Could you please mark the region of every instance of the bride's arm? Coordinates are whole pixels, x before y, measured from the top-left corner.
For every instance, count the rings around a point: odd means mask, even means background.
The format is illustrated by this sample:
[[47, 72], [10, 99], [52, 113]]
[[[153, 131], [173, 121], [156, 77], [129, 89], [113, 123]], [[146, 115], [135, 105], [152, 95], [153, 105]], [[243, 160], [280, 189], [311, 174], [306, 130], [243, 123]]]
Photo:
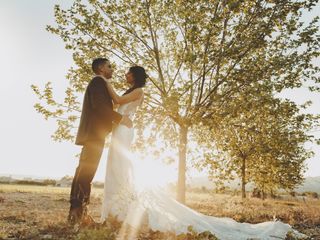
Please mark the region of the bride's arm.
[[108, 83], [106, 84], [110, 95], [112, 98], [114, 102], [114, 103], [118, 104], [122, 104], [137, 100], [138, 99], [142, 96], [143, 92], [144, 91], [140, 88], [135, 89], [131, 92], [125, 95], [121, 96], [118, 95], [113, 88], [110, 82], [106, 81]]
[[120, 105], [118, 104], [114, 104], [113, 107], [113, 109], [118, 109]]

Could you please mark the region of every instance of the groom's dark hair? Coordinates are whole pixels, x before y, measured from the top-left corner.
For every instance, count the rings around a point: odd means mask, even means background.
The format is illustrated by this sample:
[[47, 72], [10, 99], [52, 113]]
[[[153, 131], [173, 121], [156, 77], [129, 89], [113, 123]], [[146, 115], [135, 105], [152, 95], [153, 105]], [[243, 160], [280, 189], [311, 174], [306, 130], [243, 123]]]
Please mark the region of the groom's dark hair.
[[107, 62], [109, 60], [106, 58], [97, 58], [93, 60], [92, 65], [92, 69], [95, 74], [98, 74], [99, 72], [99, 67]]

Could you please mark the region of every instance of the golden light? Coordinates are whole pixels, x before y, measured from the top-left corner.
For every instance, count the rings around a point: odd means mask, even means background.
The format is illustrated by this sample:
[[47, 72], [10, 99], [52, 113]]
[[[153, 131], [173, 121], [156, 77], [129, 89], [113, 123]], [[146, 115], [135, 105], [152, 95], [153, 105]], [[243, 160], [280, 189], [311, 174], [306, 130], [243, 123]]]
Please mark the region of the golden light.
[[161, 187], [165, 187], [168, 183], [175, 182], [177, 177], [176, 171], [172, 165], [168, 165], [164, 163], [163, 164], [160, 160], [156, 160], [152, 157], [154, 156], [146, 157], [143, 159], [139, 158], [138, 156], [133, 154], [134, 155], [133, 160], [134, 171], [135, 185], [138, 190], [142, 190], [146, 188]]
[[[134, 169], [134, 185], [138, 192], [150, 189], [151, 190], [155, 190], [159, 187], [161, 188], [166, 186], [168, 183], [176, 181], [176, 171], [172, 165], [168, 165], [155, 158], [155, 156], [142, 158], [135, 154], [131, 153], [127, 153], [129, 158], [131, 159], [132, 165]], [[131, 203], [118, 235], [116, 239], [119, 240], [137, 239], [137, 235], [139, 231], [143, 224], [145, 210], [143, 206], [139, 200]]]

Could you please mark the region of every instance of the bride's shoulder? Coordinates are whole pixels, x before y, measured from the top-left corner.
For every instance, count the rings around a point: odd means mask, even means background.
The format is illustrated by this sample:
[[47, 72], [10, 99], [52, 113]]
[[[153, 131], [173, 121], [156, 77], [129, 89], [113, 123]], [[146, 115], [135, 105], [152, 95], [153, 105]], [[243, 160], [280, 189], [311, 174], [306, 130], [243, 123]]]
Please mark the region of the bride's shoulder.
[[138, 96], [139, 97], [141, 97], [143, 94], [144, 93], [142, 88], [137, 88], [133, 90], [134, 94]]
[[139, 88], [136, 88], [133, 90], [141, 93], [143, 93], [143, 88], [141, 87], [137, 87]]

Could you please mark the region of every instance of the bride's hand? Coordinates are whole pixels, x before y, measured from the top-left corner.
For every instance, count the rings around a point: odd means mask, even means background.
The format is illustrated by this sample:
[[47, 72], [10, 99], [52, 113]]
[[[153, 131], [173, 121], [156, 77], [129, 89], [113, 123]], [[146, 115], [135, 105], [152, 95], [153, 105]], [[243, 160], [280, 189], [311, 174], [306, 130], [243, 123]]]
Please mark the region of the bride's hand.
[[120, 96], [116, 93], [110, 81], [106, 80], [105, 79], [106, 85], [106, 87], [114, 103], [115, 104], [119, 104], [119, 100]]
[[110, 80], [104, 79], [104, 80], [106, 84], [107, 89], [110, 91], [110, 89], [113, 89], [113, 87]]
[[132, 120], [127, 116], [129, 115], [123, 115], [122, 120], [121, 118], [120, 124], [127, 126], [128, 128], [132, 128], [133, 126]]
[[104, 78], [104, 80], [106, 83], [106, 84], [110, 85], [111, 84], [110, 81]]
[[106, 81], [107, 87], [109, 90], [109, 91], [112, 90], [114, 91], [114, 86], [113, 86], [111, 81], [110, 80], [108, 81], [109, 80]]

